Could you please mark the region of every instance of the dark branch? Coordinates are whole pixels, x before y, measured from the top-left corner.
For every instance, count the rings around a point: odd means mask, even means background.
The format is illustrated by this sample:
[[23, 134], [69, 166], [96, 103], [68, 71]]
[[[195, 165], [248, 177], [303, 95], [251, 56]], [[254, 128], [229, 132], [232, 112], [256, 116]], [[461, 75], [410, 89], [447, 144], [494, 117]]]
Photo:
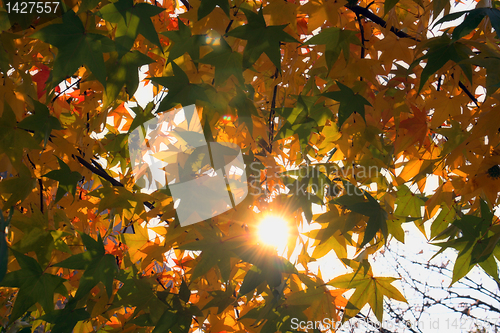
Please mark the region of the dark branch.
[[[274, 120], [276, 104], [276, 100], [278, 85], [278, 83], [274, 86], [272, 99], [271, 104], [271, 108], [269, 118], [269, 132], [270, 130], [269, 137], [269, 146], [268, 150], [271, 154], [272, 150], [272, 143], [274, 139]], [[279, 72], [277, 68], [276, 71], [273, 77], [273, 78], [277, 78], [279, 74]]]
[[[92, 164], [88, 162], [82, 158], [78, 156], [73, 155], [73, 158], [77, 159], [82, 165], [93, 173], [103, 178], [109, 182], [114, 186], [123, 187], [124, 185], [109, 175], [98, 163], [98, 162], [92, 159]], [[148, 202], [143, 202], [145, 206], [149, 208], [149, 209], [153, 209], [154, 205], [152, 203]], [[98, 165], [98, 167], [95, 166]]]
[[[373, 22], [385, 28], [387, 26], [387, 22], [381, 18], [379, 17], [367, 8], [362, 7], [357, 5], [346, 5], [345, 7], [351, 10], [356, 14], [358, 15], [362, 15], [367, 18], [371, 20]], [[419, 39], [408, 34], [394, 27], [391, 27], [390, 30], [392, 32], [397, 36], [403, 38], [407, 38], [420, 42], [420, 39]]]
[[[373, 22], [383, 27], [387, 27], [387, 22], [368, 9], [357, 5], [345, 5], [345, 7], [353, 11], [358, 19], [359, 21], [359, 15], [363, 15], [365, 17], [369, 19]], [[418, 38], [414, 37], [394, 27], [390, 27], [390, 31], [394, 33], [397, 36], [401, 38], [408, 38], [418, 42], [422, 41]], [[474, 103], [478, 108], [479, 106], [478, 102], [475, 97], [461, 81], [459, 81], [459, 86]], [[360, 26], [360, 32], [361, 30], [361, 24]]]

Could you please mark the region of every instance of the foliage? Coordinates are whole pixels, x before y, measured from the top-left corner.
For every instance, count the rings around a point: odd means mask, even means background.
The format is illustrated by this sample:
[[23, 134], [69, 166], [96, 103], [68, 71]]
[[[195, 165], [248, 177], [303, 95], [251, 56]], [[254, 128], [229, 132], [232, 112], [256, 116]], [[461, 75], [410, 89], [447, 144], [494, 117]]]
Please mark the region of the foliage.
[[[494, 5], [452, 14], [448, 1], [285, 1], [207, 0], [119, 1], [63, 0], [55, 13], [8, 13], [5, 0], [0, 10], [0, 97], [0, 206], [3, 215], [0, 224], [0, 327], [14, 329], [25, 324], [50, 332], [187, 332], [201, 328], [207, 332], [293, 332], [292, 318], [315, 321], [330, 318], [344, 322], [357, 315], [366, 304], [381, 322], [384, 297], [405, 302], [404, 296], [391, 284], [396, 278], [373, 275], [369, 260], [392, 239], [405, 243], [404, 223], [411, 223], [441, 249], [453, 248], [457, 251], [451, 282], [460, 281], [476, 264], [498, 282], [500, 223], [494, 212], [500, 190], [500, 130], [497, 119], [500, 82], [499, 11]], [[249, 196], [233, 210], [185, 228], [180, 226], [168, 187], [145, 194], [135, 182], [126, 142], [131, 132], [159, 112], [196, 103], [208, 141], [234, 142], [242, 149], [251, 183]], [[259, 243], [255, 229], [264, 213], [277, 212], [289, 221], [292, 235], [284, 258]], [[308, 266], [333, 251], [352, 272], [326, 281]], [[431, 18], [444, 14], [436, 25], [466, 16], [456, 27], [430, 31]], [[305, 225], [315, 222], [319, 228], [301, 235]], [[144, 104], [143, 96], [152, 90], [154, 95]], [[343, 296], [349, 288], [355, 291], [347, 299]], [[319, 204], [325, 212], [317, 214]]]

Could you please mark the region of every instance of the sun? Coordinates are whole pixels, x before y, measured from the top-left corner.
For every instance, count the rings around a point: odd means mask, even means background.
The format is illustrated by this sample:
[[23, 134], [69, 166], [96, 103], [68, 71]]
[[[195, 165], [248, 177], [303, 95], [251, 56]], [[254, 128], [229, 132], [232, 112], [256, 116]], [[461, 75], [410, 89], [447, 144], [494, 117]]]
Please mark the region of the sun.
[[280, 251], [286, 247], [288, 241], [289, 233], [288, 223], [282, 218], [278, 216], [268, 215], [261, 221], [259, 227], [258, 225], [257, 231], [260, 241], [266, 245], [271, 246], [276, 248]]

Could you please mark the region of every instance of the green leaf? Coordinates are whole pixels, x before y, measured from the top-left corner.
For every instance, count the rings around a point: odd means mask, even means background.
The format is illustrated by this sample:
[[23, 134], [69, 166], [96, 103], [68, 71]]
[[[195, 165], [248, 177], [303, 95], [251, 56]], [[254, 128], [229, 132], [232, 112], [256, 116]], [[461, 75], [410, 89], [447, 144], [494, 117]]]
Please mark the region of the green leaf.
[[485, 16], [488, 16], [493, 27], [497, 33], [497, 35], [500, 39], [500, 11], [496, 8], [477, 8], [467, 11], [463, 11], [450, 14], [445, 16], [433, 25], [435, 26], [442, 23], [455, 20], [459, 18], [464, 15], [466, 16], [462, 23], [457, 26], [453, 31], [453, 40], [457, 40], [467, 35], [475, 29], [481, 22]]
[[57, 181], [60, 182], [59, 183], [56, 195], [55, 202], [57, 202], [68, 192], [75, 196], [76, 191], [77, 187], [77, 183], [82, 179], [82, 175], [76, 171], [72, 171], [67, 164], [56, 156], [58, 160], [60, 168], [59, 170], [53, 170], [43, 176]]
[[150, 102], [144, 109], [139, 105], [131, 108], [135, 113], [135, 116], [133, 121], [129, 129], [128, 133], [132, 133], [136, 128], [142, 125], [148, 121], [154, 118], [155, 116], [151, 111], [153, 110], [154, 106], [154, 102]]
[[86, 11], [89, 11], [93, 9], [101, 3], [101, 1], [99, 0], [85, 0], [87, 1], [82, 1], [78, 9], [77, 15], [78, 14], [79, 14]]
[[79, 254], [74, 255], [53, 266], [81, 270], [86, 270], [80, 279], [79, 287], [74, 297], [74, 298], [78, 300], [86, 296], [100, 281], [104, 284], [109, 298], [113, 291], [113, 280], [118, 270], [114, 255], [109, 254], [105, 254], [103, 241], [99, 233], [97, 241], [88, 235], [81, 232], [81, 237], [87, 251]]
[[432, 239], [434, 238], [446, 229], [449, 225], [454, 219], [455, 217], [455, 211], [447, 207], [447, 205], [443, 205], [441, 210], [439, 214], [436, 218], [432, 223], [431, 228], [431, 233], [430, 238]]
[[450, 60], [458, 64], [459, 65], [470, 82], [472, 82], [472, 70], [471, 65], [462, 62], [469, 59], [469, 56], [473, 54], [469, 47], [457, 41], [452, 41], [446, 33], [441, 36], [430, 40], [426, 45], [427, 49], [427, 53], [423, 56], [415, 60], [410, 67], [410, 69], [414, 67], [422, 61], [422, 60], [427, 59], [427, 63], [422, 72], [420, 78], [419, 93], [431, 75], [435, 74], [440, 69]]
[[251, 291], [253, 291], [261, 284], [265, 281], [265, 277], [263, 273], [254, 267], [251, 268], [246, 274], [242, 284], [239, 290], [239, 294], [241, 295], [245, 295]]
[[327, 284], [339, 288], [356, 290], [350, 298], [345, 310], [342, 322], [354, 317], [368, 303], [379, 321], [382, 322], [383, 314], [383, 296], [385, 296], [403, 302], [407, 302], [404, 296], [391, 284], [397, 278], [387, 277], [374, 277], [370, 268], [367, 272], [363, 273], [359, 270], [354, 273], [350, 273], [336, 277]]
[[14, 210], [12, 206], [6, 220], [3, 215], [3, 212], [0, 208], [0, 283], [3, 280], [7, 271], [8, 257], [7, 235], [3, 231], [9, 226]]
[[350, 52], [350, 44], [362, 46], [357, 36], [358, 31], [346, 30], [335, 27], [321, 29], [321, 32], [307, 40], [304, 44], [311, 45], [326, 45], [325, 54], [325, 58], [328, 69], [329, 72], [340, 55], [342, 51], [346, 62], [349, 60]]
[[130, 99], [135, 93], [139, 84], [138, 67], [154, 62], [154, 60], [138, 51], [134, 50], [135, 51], [128, 52], [120, 59], [111, 59], [106, 63], [109, 73], [106, 88], [106, 101], [108, 104], [116, 99], [116, 98], [124, 85]]
[[191, 291], [190, 291], [189, 287], [183, 279], [181, 285], [179, 292], [179, 297], [182, 301], [187, 302], [188, 302], [191, 295]]
[[359, 113], [365, 119], [365, 105], [371, 106], [371, 104], [362, 96], [357, 93], [354, 93], [352, 89], [346, 86], [339, 82], [337, 84], [341, 91], [327, 92], [320, 95], [340, 102], [338, 114], [338, 124], [339, 130], [343, 123], [349, 118], [351, 114], [355, 113]]
[[14, 287], [19, 289], [10, 318], [11, 323], [20, 317], [32, 306], [38, 302], [42, 307], [48, 313], [54, 310], [54, 305], [53, 301], [55, 292], [66, 294], [66, 289], [63, 284], [66, 279], [50, 274], [44, 273], [42, 269], [36, 260], [28, 256], [22, 254], [13, 250], [12, 251], [21, 269], [7, 274], [0, 285], [6, 287]]
[[209, 14], [214, 10], [216, 6], [220, 7], [229, 18], [230, 16], [230, 11], [229, 13], [230, 8], [228, 0], [202, 0], [198, 9], [198, 20], [200, 20]]
[[175, 31], [170, 31], [162, 32], [161, 34], [169, 38], [173, 42], [168, 49], [169, 53], [168, 58], [168, 62], [172, 61], [178, 58], [186, 53], [188, 53], [193, 61], [194, 61], [196, 66], [198, 61], [200, 57], [199, 52], [200, 46], [205, 45], [207, 36], [203, 35], [192, 35], [191, 29], [187, 26], [178, 18], [178, 24], [179, 30]]
[[211, 307], [217, 307], [217, 314], [221, 314], [227, 307], [235, 302], [235, 298], [233, 297], [234, 291], [229, 283], [225, 291], [218, 290], [210, 292], [210, 295], [214, 298], [205, 305], [203, 309], [207, 309]]
[[384, 2], [384, 16], [387, 15], [387, 14], [390, 10], [396, 6], [399, 1], [400, 0], [389, 0]]
[[35, 132], [35, 138], [40, 136], [44, 143], [44, 148], [45, 148], [51, 132], [53, 130], [59, 130], [63, 129], [59, 120], [55, 117], [51, 115], [49, 110], [47, 106], [37, 101], [33, 100], [35, 110], [33, 114], [23, 119], [18, 125], [18, 127], [24, 129], [31, 130]]
[[135, 265], [131, 265], [133, 266], [121, 271], [117, 277], [117, 279], [123, 282], [123, 286], [118, 290], [113, 302], [113, 307], [134, 306], [136, 309], [136, 313], [140, 311], [145, 311], [149, 313], [152, 321], [157, 322], [168, 308], [166, 304], [160, 300], [159, 296], [154, 291], [150, 280], [141, 278], [138, 274], [139, 273]]
[[32, 150], [40, 149], [39, 145], [34, 139], [31, 134], [24, 130], [18, 129], [16, 128], [17, 122], [16, 117], [11, 107], [10, 107], [5, 100], [4, 105], [4, 110], [0, 119], [0, 154], [5, 153], [8, 157], [14, 167], [18, 170], [22, 167], [23, 162], [22, 161], [25, 147]]
[[187, 106], [195, 104], [197, 100], [209, 101], [209, 100], [205, 92], [206, 89], [213, 89], [212, 87], [201, 84], [191, 84], [187, 75], [175, 62], [171, 62], [174, 75], [166, 77], [152, 77], [148, 79], [167, 88], [168, 88], [168, 94], [161, 102], [158, 108], [157, 112], [160, 112], [168, 110], [180, 104], [183, 106]]
[[99, 34], [91, 33], [87, 32], [80, 18], [76, 15], [74, 11], [70, 10], [63, 15], [63, 24], [52, 24], [34, 33], [30, 37], [35, 39], [39, 39], [52, 45], [58, 48], [58, 52], [48, 81], [51, 82], [51, 87], [54, 87], [67, 78], [73, 75], [81, 65], [86, 65], [101, 84], [106, 88], [106, 70], [103, 55], [103, 53], [113, 51], [113, 43], [109, 38]]
[[463, 277], [475, 266], [471, 264], [472, 258], [472, 254], [473, 246], [474, 242], [462, 241], [453, 246], [455, 249], [459, 251], [457, 258], [454, 265], [453, 272], [452, 280], [450, 286]]
[[162, 50], [162, 46], [152, 21], [151, 17], [159, 14], [165, 9], [145, 3], [136, 3], [132, 0], [120, 0], [114, 3], [109, 3], [96, 13], [105, 20], [109, 22], [117, 24], [115, 35], [115, 41], [117, 44], [117, 50], [120, 57], [126, 54], [132, 47], [139, 33]]
[[244, 68], [250, 68], [264, 52], [276, 67], [279, 72], [281, 71], [281, 53], [280, 42], [288, 42], [299, 43], [298, 41], [283, 30], [287, 25], [273, 26], [267, 26], [263, 16], [263, 11], [261, 10], [257, 13], [244, 8], [240, 8], [244, 13], [247, 19], [248, 23], [238, 27], [228, 32], [226, 36], [236, 37], [247, 41], [243, 54], [243, 64]]
[[244, 122], [248, 130], [252, 134], [253, 132], [253, 123], [252, 114], [258, 118], [259, 114], [252, 99], [249, 99], [245, 93], [240, 87], [236, 86], [237, 95], [229, 102], [230, 107], [236, 108], [238, 115], [238, 120]]
[[215, 71], [214, 80], [215, 86], [223, 85], [227, 79], [229, 79], [232, 75], [237, 79], [240, 84], [244, 84], [243, 71], [243, 56], [238, 52], [234, 52], [222, 36], [220, 39], [220, 45], [212, 46], [213, 50], [199, 61], [202, 63], [209, 64], [215, 67]]
[[68, 302], [63, 309], [53, 311], [42, 316], [38, 318], [47, 322], [54, 324], [51, 328], [50, 333], [63, 333], [72, 332], [76, 324], [80, 321], [90, 319], [90, 315], [85, 308], [81, 308], [75, 309], [77, 301], [73, 298]]
[[3, 210], [7, 207], [15, 206], [18, 202], [22, 202], [31, 192], [35, 186], [36, 182], [35, 178], [32, 178], [30, 170], [23, 164], [22, 164], [19, 170], [19, 176], [5, 179], [0, 182], [0, 192], [2, 196], [6, 196], [6, 194], [11, 194], [3, 206]]
[[362, 202], [356, 203], [347, 207], [352, 211], [369, 217], [365, 231], [363, 240], [360, 246], [361, 248], [373, 239], [378, 231], [380, 230], [384, 237], [385, 241], [387, 241], [388, 232], [387, 225], [387, 214], [385, 210], [381, 208], [380, 204], [372, 197], [369, 193], [365, 192], [366, 197], [368, 198], [368, 202]]

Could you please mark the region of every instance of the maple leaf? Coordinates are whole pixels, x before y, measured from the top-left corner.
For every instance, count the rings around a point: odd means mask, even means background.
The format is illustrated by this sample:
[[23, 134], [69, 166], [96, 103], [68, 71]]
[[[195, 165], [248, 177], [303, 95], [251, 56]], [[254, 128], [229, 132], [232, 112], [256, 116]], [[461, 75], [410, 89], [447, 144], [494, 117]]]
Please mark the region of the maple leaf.
[[108, 38], [102, 35], [87, 32], [81, 20], [72, 10], [68, 10], [63, 16], [63, 24], [52, 24], [34, 33], [29, 37], [39, 39], [52, 45], [58, 48], [58, 52], [54, 62], [53, 69], [50, 74], [51, 87], [54, 87], [68, 77], [72, 76], [78, 69], [81, 65], [87, 65], [99, 82], [106, 88], [106, 70], [104, 62], [103, 53], [112, 51], [114, 48], [113, 42]]
[[55, 202], [57, 202], [68, 192], [75, 196], [76, 191], [77, 187], [77, 183], [82, 179], [82, 175], [76, 171], [72, 171], [67, 164], [56, 156], [57, 157], [60, 168], [59, 170], [53, 170], [43, 176], [57, 181], [60, 182], [59, 183], [56, 195]]
[[198, 8], [198, 20], [200, 20], [209, 14], [214, 10], [216, 6], [220, 7], [228, 17], [230, 17], [230, 13], [229, 12], [230, 8], [228, 0], [202, 0], [199, 7]]
[[[8, 257], [8, 249], [6, 236], [0, 235], [0, 284], [4, 278], [7, 271]], [[11, 208], [7, 218], [5, 219], [3, 215], [3, 212], [0, 208], [0, 230], [5, 230], [9, 226], [14, 210]]]
[[75, 309], [77, 302], [75, 298], [71, 298], [65, 305], [63, 309], [55, 310], [51, 312], [47, 313], [37, 319], [52, 323], [51, 330], [52, 333], [61, 333], [72, 332], [76, 324], [80, 321], [90, 319], [90, 315], [85, 308], [81, 308]]
[[446, 15], [434, 24], [434, 27], [439, 24], [455, 20], [459, 18], [464, 15], [467, 15], [461, 24], [460, 24], [454, 29], [452, 34], [453, 40], [457, 40], [467, 35], [477, 27], [484, 17], [488, 16], [490, 20], [492, 26], [495, 30], [499, 38], [500, 36], [500, 11], [496, 8], [477, 8], [467, 11], [462, 11]]
[[139, 250], [141, 252], [147, 255], [142, 261], [141, 268], [145, 270], [146, 266], [154, 260], [163, 265], [164, 259], [164, 253], [167, 252], [167, 248], [163, 245], [159, 244], [159, 240], [157, 236], [154, 243], [146, 247]]
[[156, 112], [166, 111], [180, 104], [183, 106], [188, 106], [194, 104], [198, 100], [209, 101], [205, 89], [213, 89], [212, 87], [201, 84], [191, 84], [187, 75], [175, 62], [171, 62], [174, 76], [164, 77], [153, 77], [147, 78], [153, 82], [168, 88], [168, 94], [161, 102]]
[[420, 76], [420, 80], [418, 92], [420, 92], [430, 76], [437, 72], [441, 68], [450, 60], [458, 64], [470, 82], [472, 82], [472, 72], [471, 65], [463, 62], [464, 60], [468, 60], [469, 56], [473, 54], [469, 47], [460, 42], [452, 40], [446, 33], [441, 36], [430, 40], [424, 45], [427, 49], [427, 53], [417, 59], [411, 64], [410, 69], [414, 68], [417, 65], [423, 60], [427, 59], [427, 63]]
[[243, 64], [244, 68], [250, 68], [264, 52], [276, 67], [279, 72], [281, 72], [281, 64], [280, 43], [285, 42], [298, 43], [298, 41], [283, 30], [287, 25], [267, 26], [261, 9], [257, 14], [252, 11], [244, 8], [240, 8], [244, 13], [247, 18], [248, 23], [242, 26], [236, 28], [225, 34], [228, 36], [248, 40], [243, 53]]
[[154, 107], [155, 106], [153, 102], [150, 102], [144, 109], [140, 106], [132, 107], [131, 109], [135, 112], [135, 116], [128, 130], [128, 133], [132, 133], [133, 130], [142, 125], [146, 122], [154, 118], [155, 117], [152, 111]]
[[346, 86], [339, 82], [337, 82], [337, 85], [340, 89], [340, 91], [327, 92], [320, 95], [340, 102], [338, 114], [338, 128], [340, 129], [345, 121], [349, 118], [350, 115], [354, 113], [359, 113], [365, 120], [365, 105], [371, 106], [371, 104], [362, 96], [357, 93], [354, 93], [352, 89]]
[[173, 43], [168, 49], [169, 53], [168, 57], [168, 61], [172, 61], [178, 58], [186, 53], [188, 53], [196, 66], [200, 57], [199, 52], [200, 46], [207, 44], [205, 41], [207, 37], [204, 35], [192, 35], [191, 29], [187, 26], [178, 18], [178, 31], [170, 31], [162, 32], [162, 34], [170, 39]]
[[7, 155], [13, 166], [17, 167], [21, 167], [23, 152], [25, 148], [32, 150], [40, 149], [40, 147], [31, 135], [27, 131], [16, 128], [17, 123], [15, 114], [10, 106], [9, 106], [5, 100], [4, 105], [4, 110], [0, 119], [0, 153]]
[[258, 117], [259, 114], [253, 102], [241, 88], [237, 87], [236, 89], [237, 93], [229, 103], [230, 106], [235, 108], [238, 112], [238, 117], [239, 121], [243, 121], [247, 127], [250, 133], [253, 133], [253, 122], [252, 115]]
[[63, 129], [59, 120], [55, 117], [51, 115], [49, 109], [43, 104], [37, 101], [33, 100], [34, 106], [34, 114], [31, 115], [23, 119], [22, 121], [18, 123], [18, 127], [20, 128], [34, 131], [35, 135], [35, 139], [38, 138], [43, 139], [44, 143], [44, 149], [46, 146], [52, 130], [59, 130]]
[[[42, 97], [46, 90], [46, 83], [50, 75], [50, 70], [47, 66], [42, 64], [38, 70], [38, 71], [32, 78], [33, 82], [37, 82], [37, 96], [39, 100]], [[1, 47], [0, 49], [0, 54], [1, 52]], [[1, 64], [0, 67], [1, 69]]]
[[0, 284], [2, 286], [19, 288], [15, 303], [10, 318], [10, 322], [13, 322], [24, 314], [34, 303], [39, 303], [47, 313], [54, 311], [54, 306], [53, 301], [55, 292], [64, 295], [68, 294], [63, 284], [65, 280], [61, 277], [46, 273], [42, 269], [37, 260], [11, 249], [21, 269], [8, 273]]
[[143, 246], [150, 243], [150, 239], [147, 226], [135, 225], [134, 227], [135, 233], [131, 234], [125, 233], [119, 236], [120, 241], [128, 246], [128, 253], [133, 262], [140, 260], [136, 255]]
[[[498, 282], [500, 282], [498, 274], [498, 267], [492, 253], [492, 249], [500, 238], [499, 233], [500, 229], [499, 225], [493, 226], [492, 222], [494, 215], [490, 210], [487, 203], [481, 199], [479, 212], [481, 216], [467, 215], [453, 221], [452, 225], [459, 228], [462, 232], [460, 237], [455, 239], [451, 238], [448, 241], [434, 244], [442, 247], [433, 257], [433, 258], [445, 250], [450, 247], [458, 251], [457, 259], [454, 264], [452, 280], [450, 286], [465, 276], [477, 263], [491, 276]], [[437, 236], [441, 236], [446, 230]]]
[[114, 256], [110, 254], [105, 254], [104, 243], [99, 233], [97, 240], [84, 233], [80, 233], [82, 241], [86, 248], [85, 252], [74, 255], [52, 266], [80, 270], [85, 270], [80, 280], [79, 286], [74, 298], [78, 300], [82, 298], [86, 295], [100, 282], [104, 283], [108, 297], [111, 297], [113, 290], [113, 281], [115, 274], [119, 271]]
[[350, 297], [343, 316], [342, 322], [352, 318], [368, 303], [378, 320], [381, 322], [383, 314], [383, 297], [385, 296], [401, 302], [407, 302], [405, 298], [391, 283], [398, 279], [391, 277], [374, 277], [371, 267], [364, 274], [361, 270], [362, 264], [350, 261], [351, 264], [356, 271], [352, 273], [345, 274], [337, 277], [328, 282], [329, 285], [339, 288], [348, 289], [355, 289], [354, 293]]
[[155, 292], [151, 283], [148, 279], [142, 278], [138, 278], [138, 272], [137, 267], [133, 266], [119, 272], [117, 279], [123, 283], [123, 286], [119, 289], [115, 298], [114, 299], [112, 307], [129, 306], [136, 306], [135, 313], [137, 313], [142, 310], [147, 310], [150, 318], [156, 324], [168, 307], [160, 300]]
[[106, 88], [106, 96], [107, 104], [115, 100], [124, 85], [127, 93], [131, 98], [135, 93], [139, 84], [138, 67], [154, 62], [151, 58], [138, 51], [134, 50], [126, 53], [119, 59], [115, 59], [111, 58], [106, 64], [109, 73]]
[[[368, 192], [363, 192], [368, 200], [367, 202], [355, 200], [356, 201], [351, 204], [345, 206], [352, 211], [369, 217], [364, 235], [363, 240], [359, 248], [361, 248], [373, 239], [378, 231], [381, 231], [385, 241], [387, 241], [388, 232], [387, 227], [387, 213], [380, 205]], [[340, 197], [337, 201], [342, 202]]]
[[[9, 178], [5, 179], [0, 182], [0, 192], [2, 198], [8, 197], [7, 201], [3, 204], [3, 209], [10, 207], [25, 199], [29, 195], [36, 184], [36, 180], [32, 177], [29, 169], [23, 164], [21, 164], [18, 177]], [[8, 193], [11, 196], [7, 196]]]
[[210, 46], [214, 49], [199, 61], [202, 63], [209, 64], [215, 67], [215, 74], [214, 79], [215, 86], [221, 86], [232, 75], [237, 79], [240, 84], [244, 84], [244, 79], [242, 74], [243, 70], [243, 58], [241, 54], [237, 52], [234, 52], [225, 39], [221, 37], [220, 40], [220, 45]]
[[320, 33], [307, 40], [304, 44], [311, 45], [326, 45], [325, 58], [329, 72], [341, 53], [343, 53], [346, 63], [349, 59], [350, 53], [350, 44], [361, 45], [360, 40], [356, 37], [357, 31], [346, 30], [334, 27], [329, 27], [331, 28], [322, 29]]
[[155, 28], [150, 17], [160, 14], [164, 9], [147, 3], [136, 3], [132, 0], [120, 0], [116, 2], [108, 4], [99, 10], [96, 14], [105, 20], [117, 24], [115, 35], [115, 41], [117, 44], [117, 50], [120, 57], [124, 55], [131, 49], [139, 33], [162, 50], [162, 46]]

